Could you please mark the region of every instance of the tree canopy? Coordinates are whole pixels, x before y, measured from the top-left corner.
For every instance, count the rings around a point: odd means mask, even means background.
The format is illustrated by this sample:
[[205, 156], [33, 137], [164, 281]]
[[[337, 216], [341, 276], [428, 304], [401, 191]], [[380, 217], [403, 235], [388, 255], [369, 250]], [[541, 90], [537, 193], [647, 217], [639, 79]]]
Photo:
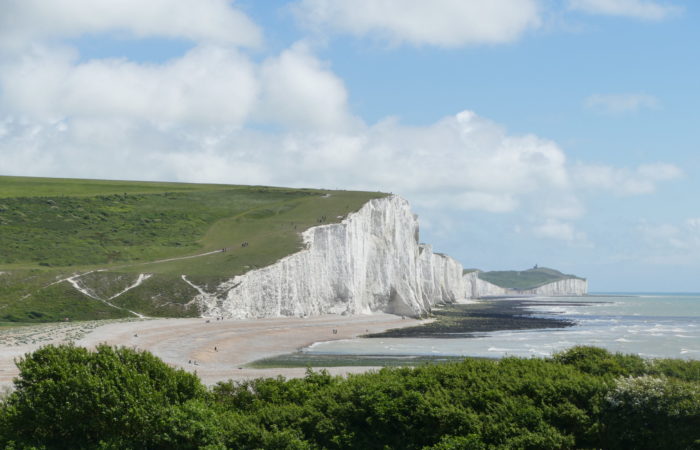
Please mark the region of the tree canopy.
[[304, 379], [267, 378], [240, 382], [223, 382], [207, 390], [195, 375], [171, 368], [148, 352], [100, 346], [94, 351], [72, 346], [45, 347], [19, 360], [20, 375], [11, 394], [3, 402], [0, 411], [0, 443], [10, 448], [142, 448], [165, 449], [214, 448], [387, 449], [559, 449], [563, 448], [652, 449], [700, 448], [700, 361], [662, 360], [648, 361], [636, 356], [615, 354], [597, 348], [577, 347], [547, 359], [467, 360], [408, 368], [392, 368], [343, 378], [309, 370]]

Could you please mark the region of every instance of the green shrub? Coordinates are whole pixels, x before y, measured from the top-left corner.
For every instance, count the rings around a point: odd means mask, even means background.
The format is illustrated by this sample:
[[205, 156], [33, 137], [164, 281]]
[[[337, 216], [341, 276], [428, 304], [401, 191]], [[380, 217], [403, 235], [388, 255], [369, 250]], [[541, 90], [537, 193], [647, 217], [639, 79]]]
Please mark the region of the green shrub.
[[[617, 449], [673, 449], [700, 448], [700, 384], [693, 380], [694, 362], [662, 360], [652, 363], [627, 355], [614, 355], [599, 349], [579, 347], [547, 359], [466, 360], [456, 363], [389, 369], [346, 377], [332, 377], [326, 372], [307, 372], [306, 378], [287, 380], [281, 377], [218, 384], [208, 393], [195, 376], [169, 367], [149, 353], [101, 346], [94, 352], [70, 346], [46, 347], [20, 360], [16, 390], [4, 400], [0, 414], [0, 443], [10, 448], [147, 448], [180, 449], [201, 448], [368, 449], [530, 449], [594, 448]], [[690, 380], [654, 375], [658, 371], [677, 373]]]
[[558, 363], [572, 366], [585, 373], [612, 379], [621, 376], [631, 376], [654, 375], [664, 377], [669, 377], [688, 382], [700, 383], [700, 361], [664, 358], [656, 359], [645, 359], [635, 355], [617, 353], [613, 354], [605, 349], [587, 346], [576, 346], [554, 355], [551, 359]]
[[617, 379], [614, 387], [605, 397], [602, 410], [602, 420], [604, 432], [604, 447], [612, 449], [677, 449], [700, 448], [700, 389], [699, 385], [666, 378], [662, 378], [647, 375], [639, 377], [625, 377]]
[[440, 444], [437, 448], [460, 448], [458, 443], [471, 442], [486, 447], [554, 449], [595, 442], [596, 421], [592, 413], [608, 387], [601, 380], [573, 369], [542, 360], [507, 359], [500, 361], [466, 360], [460, 363], [434, 365], [416, 368], [383, 369], [379, 372], [352, 376], [345, 379], [332, 377], [325, 373], [309, 373], [306, 378], [286, 381], [282, 379], [261, 379], [238, 384], [221, 382], [213, 391], [217, 402], [225, 409], [232, 409], [256, 416], [261, 426], [268, 430], [294, 429], [301, 433], [304, 440], [323, 448], [389, 448], [418, 449]]
[[607, 350], [598, 347], [582, 346], [575, 346], [565, 351], [555, 354], [552, 359], [559, 363], [572, 366], [585, 373], [600, 376], [606, 376], [610, 377], [634, 375], [640, 375], [648, 371], [648, 362], [639, 356], [633, 355], [613, 354]]
[[150, 353], [101, 345], [93, 352], [83, 348], [64, 345], [45, 347], [20, 359], [17, 363], [20, 370], [19, 378], [15, 380], [15, 390], [6, 400], [3, 410], [1, 428], [3, 441], [13, 440], [29, 445], [45, 445], [51, 448], [95, 448], [100, 442], [117, 443], [122, 447], [150, 447], [163, 440], [163, 425], [172, 421], [173, 408], [190, 400], [203, 397], [207, 392], [196, 376], [170, 367]]

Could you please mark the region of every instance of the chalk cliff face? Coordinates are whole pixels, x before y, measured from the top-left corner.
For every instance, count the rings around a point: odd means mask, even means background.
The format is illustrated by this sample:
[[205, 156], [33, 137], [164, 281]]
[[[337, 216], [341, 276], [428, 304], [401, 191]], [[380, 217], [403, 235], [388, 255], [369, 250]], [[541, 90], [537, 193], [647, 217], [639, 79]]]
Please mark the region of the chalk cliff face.
[[432, 306], [439, 303], [458, 301], [466, 297], [465, 283], [462, 275], [462, 266], [454, 259], [433, 252], [430, 246], [418, 244], [418, 223], [407, 202], [396, 195], [369, 201], [358, 212], [351, 214], [341, 223], [310, 228], [302, 234], [305, 249], [282, 259], [273, 265], [237, 276], [221, 284], [215, 293], [200, 292], [197, 298], [205, 317], [216, 316], [243, 318], [316, 315], [329, 313], [342, 314], [359, 314], [379, 311], [410, 316], [420, 316], [430, 311]]
[[588, 291], [588, 284], [586, 280], [571, 278], [557, 281], [543, 285], [533, 289], [521, 290], [504, 288], [479, 278], [477, 271], [464, 274], [464, 283], [466, 296], [472, 298], [481, 298], [501, 296], [577, 296], [586, 295]]
[[441, 302], [454, 303], [469, 297], [466, 292], [464, 281], [462, 277], [463, 268], [461, 264], [452, 258], [432, 251], [432, 246], [423, 244], [419, 246], [419, 258], [418, 262], [419, 274], [419, 279], [421, 286], [423, 304], [428, 307], [434, 305], [437, 298]]
[[471, 298], [479, 298], [499, 296], [505, 296], [514, 294], [511, 290], [501, 287], [481, 279], [478, 276], [478, 270], [464, 275], [467, 295]]
[[587, 280], [571, 278], [546, 284], [533, 289], [517, 291], [521, 294], [544, 296], [577, 296], [586, 295], [588, 291], [588, 285]]

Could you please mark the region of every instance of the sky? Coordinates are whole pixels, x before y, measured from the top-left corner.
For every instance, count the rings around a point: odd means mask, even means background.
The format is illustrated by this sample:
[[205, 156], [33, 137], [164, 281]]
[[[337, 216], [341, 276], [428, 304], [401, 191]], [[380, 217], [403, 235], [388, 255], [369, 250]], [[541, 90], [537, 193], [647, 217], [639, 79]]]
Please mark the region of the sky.
[[591, 291], [699, 292], [700, 283], [700, 2], [685, 0], [269, 0], [0, 0], [0, 175], [227, 183], [383, 191], [405, 196], [421, 219], [421, 240], [459, 260], [465, 267], [486, 270], [526, 269], [536, 264], [587, 277]]

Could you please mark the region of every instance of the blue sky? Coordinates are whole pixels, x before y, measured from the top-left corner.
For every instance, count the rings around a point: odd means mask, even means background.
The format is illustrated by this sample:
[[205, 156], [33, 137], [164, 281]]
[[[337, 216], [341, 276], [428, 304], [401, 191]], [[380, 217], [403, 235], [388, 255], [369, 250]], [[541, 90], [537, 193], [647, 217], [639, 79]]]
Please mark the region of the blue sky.
[[461, 261], [464, 266], [487, 270], [524, 268], [537, 264], [586, 276], [595, 291], [700, 291], [700, 213], [698, 206], [700, 159], [700, 4], [678, 0], [494, 0], [490, 2], [438, 0], [298, 0], [294, 1], [152, 0], [147, 10], [137, 0], [0, 0], [0, 174], [261, 184], [378, 190], [399, 193], [409, 200], [421, 217], [422, 239]]

